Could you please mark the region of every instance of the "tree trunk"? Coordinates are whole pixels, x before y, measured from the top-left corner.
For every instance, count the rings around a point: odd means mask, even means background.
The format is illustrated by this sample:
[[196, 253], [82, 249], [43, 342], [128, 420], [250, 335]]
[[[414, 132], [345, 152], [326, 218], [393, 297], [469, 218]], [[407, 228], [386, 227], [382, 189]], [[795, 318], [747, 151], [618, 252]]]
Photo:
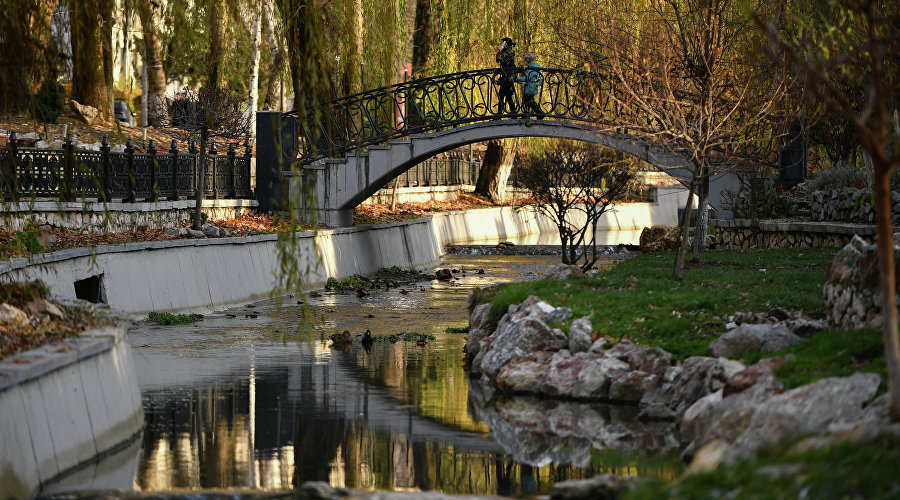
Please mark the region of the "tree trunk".
[[276, 106], [273, 103], [278, 102], [278, 110], [284, 111], [281, 108], [280, 97], [282, 93], [281, 84], [281, 75], [283, 67], [283, 52], [280, 42], [280, 34], [275, 23], [275, 21], [270, 0], [265, 0], [263, 11], [265, 18], [265, 23], [268, 40], [271, 51], [270, 67], [270, 78], [264, 95], [263, 104], [263, 109], [269, 110]]
[[[426, 65], [428, 61], [429, 55], [439, 34], [439, 28], [432, 10], [432, 0], [416, 0], [415, 15], [413, 35], [413, 44], [412, 57], [413, 73], [418, 76], [421, 76], [421, 71]], [[437, 11], [440, 8], [435, 6]]]
[[255, 0], [254, 18], [251, 29], [251, 41], [250, 72], [248, 85], [249, 91], [249, 112], [251, 113], [250, 126], [251, 137], [255, 137], [256, 133], [256, 121], [254, 115], [258, 107], [258, 98], [259, 94], [258, 87], [259, 72], [260, 50], [259, 51], [260, 39], [261, 9], [261, 0]]
[[220, 86], [222, 75], [221, 67], [224, 54], [225, 36], [224, 3], [220, 0], [211, 0], [209, 10], [209, 29], [210, 43], [207, 61], [207, 85], [214, 86]]
[[684, 268], [688, 243], [690, 225], [690, 221], [692, 210], [693, 200], [697, 185], [699, 173], [701, 169], [698, 165], [694, 170], [689, 188], [689, 191], [683, 214], [683, 219], [681, 223], [682, 234], [680, 243], [675, 262], [673, 277], [676, 281], [683, 281]]
[[506, 187], [513, 165], [518, 139], [510, 140], [493, 140], [489, 141], [482, 165], [476, 187], [474, 192], [487, 197], [496, 203], [504, 203], [506, 196]]
[[207, 130], [202, 130], [200, 136], [200, 142], [198, 174], [195, 196], [195, 207], [192, 227], [196, 230], [200, 230], [202, 225], [202, 204], [204, 197], [205, 185], [207, 169], [207, 153], [209, 134]]
[[166, 78], [161, 56], [161, 44], [157, 30], [153, 20], [154, 16], [151, 0], [138, 0], [137, 7], [141, 22], [145, 46], [144, 57], [144, 66], [147, 72], [147, 122], [150, 126], [159, 127], [165, 127], [168, 123], [168, 112], [165, 98]]
[[705, 243], [708, 224], [709, 212], [708, 208], [709, 192], [709, 167], [703, 167], [701, 175], [701, 179], [699, 183], [699, 193], [700, 195], [698, 216], [694, 231], [694, 237], [692, 247], [693, 259], [697, 260], [701, 251], [705, 250]]
[[890, 169], [875, 166], [875, 191], [877, 242], [877, 250], [880, 276], [879, 283], [882, 305], [882, 325], [888, 383], [890, 394], [890, 412], [892, 421], [900, 421], [900, 339], [898, 339], [898, 317], [896, 295], [895, 257], [894, 253], [891, 218]]
[[77, 0], [72, 2], [71, 21], [71, 37], [73, 72], [71, 98], [79, 103], [97, 108], [102, 115], [110, 116], [108, 93], [107, 74], [111, 68], [106, 67], [105, 47], [108, 47], [103, 26], [108, 26], [111, 21], [112, 4], [111, 0]]

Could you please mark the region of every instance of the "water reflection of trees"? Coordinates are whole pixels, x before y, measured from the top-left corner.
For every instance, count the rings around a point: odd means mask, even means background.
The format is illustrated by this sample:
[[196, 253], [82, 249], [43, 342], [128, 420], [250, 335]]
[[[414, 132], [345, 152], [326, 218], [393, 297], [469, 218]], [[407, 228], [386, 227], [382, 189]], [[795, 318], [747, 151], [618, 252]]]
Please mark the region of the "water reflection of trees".
[[[590, 476], [594, 470], [567, 466], [534, 467], [516, 462], [508, 456], [490, 451], [464, 448], [440, 441], [440, 437], [416, 436], [378, 429], [367, 420], [366, 391], [348, 397], [358, 403], [356, 419], [346, 409], [348, 394], [331, 394], [315, 386], [312, 381], [335, 375], [323, 365], [302, 365], [298, 367], [268, 369], [265, 373], [212, 387], [151, 392], [144, 395], [147, 422], [140, 465], [134, 485], [141, 490], [252, 488], [288, 489], [311, 479], [359, 490], [438, 490], [450, 493], [480, 493], [515, 495], [546, 491], [556, 481]], [[421, 369], [440, 380], [442, 367], [432, 371], [426, 358]]]

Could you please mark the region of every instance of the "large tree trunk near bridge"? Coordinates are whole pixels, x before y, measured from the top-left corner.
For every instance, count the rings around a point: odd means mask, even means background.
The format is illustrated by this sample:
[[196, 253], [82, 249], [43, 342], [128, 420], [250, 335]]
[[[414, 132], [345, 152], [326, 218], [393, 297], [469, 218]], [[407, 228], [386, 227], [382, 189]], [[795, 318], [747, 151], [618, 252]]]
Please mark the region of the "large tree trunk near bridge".
[[495, 203], [501, 203], [505, 201], [506, 196], [506, 185], [511, 172], [516, 151], [518, 139], [508, 139], [506, 140], [490, 140], [488, 144], [474, 193], [485, 196]]

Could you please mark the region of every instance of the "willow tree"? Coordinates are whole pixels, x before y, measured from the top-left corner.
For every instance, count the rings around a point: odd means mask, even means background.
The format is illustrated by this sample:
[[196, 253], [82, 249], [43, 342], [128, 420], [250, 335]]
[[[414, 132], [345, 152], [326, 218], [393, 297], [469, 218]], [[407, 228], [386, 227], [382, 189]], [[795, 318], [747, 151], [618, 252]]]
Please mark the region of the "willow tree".
[[102, 115], [109, 116], [111, 112], [112, 78], [112, 53], [111, 40], [113, 0], [71, 0], [71, 37], [73, 72], [71, 98], [79, 103], [97, 108]]
[[32, 84], [48, 74], [55, 79], [54, 52], [52, 45], [46, 42], [50, 34], [50, 23], [56, 4], [38, 0], [23, 0], [21, 1], [0, 2], [0, 68], [4, 68], [0, 72], [0, 112], [10, 112], [19, 110], [27, 104]]
[[[900, 421], [900, 339], [898, 335], [897, 288], [893, 234], [890, 177], [900, 163], [900, 51], [900, 11], [894, 3], [871, 0], [846, 0], [832, 3], [808, 11], [792, 10], [787, 12], [781, 25], [757, 15], [756, 21], [764, 27], [779, 54], [792, 61], [809, 84], [811, 95], [823, 102], [852, 126], [861, 145], [871, 157], [874, 168], [877, 245], [883, 338], [890, 396], [890, 413], [893, 421]], [[865, 105], [860, 109], [855, 104], [858, 97], [849, 93], [842, 83], [848, 79], [858, 79], [861, 74], [864, 82]]]
[[143, 61], [147, 72], [147, 98], [147, 122], [150, 126], [161, 127], [167, 124], [168, 113], [165, 96], [166, 82], [166, 76], [162, 61], [162, 46], [155, 20], [158, 16], [158, 8], [152, 0], [137, 0], [137, 10], [140, 18], [144, 43]]

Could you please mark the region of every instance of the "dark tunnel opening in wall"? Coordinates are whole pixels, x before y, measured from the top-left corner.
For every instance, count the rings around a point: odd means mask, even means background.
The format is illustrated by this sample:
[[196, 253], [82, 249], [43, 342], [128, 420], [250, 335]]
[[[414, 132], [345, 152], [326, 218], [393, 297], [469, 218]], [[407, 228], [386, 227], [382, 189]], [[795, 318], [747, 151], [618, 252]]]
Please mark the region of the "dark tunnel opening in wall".
[[93, 303], [106, 303], [106, 299], [102, 281], [103, 275], [102, 274], [75, 281], [74, 284], [76, 298]]

